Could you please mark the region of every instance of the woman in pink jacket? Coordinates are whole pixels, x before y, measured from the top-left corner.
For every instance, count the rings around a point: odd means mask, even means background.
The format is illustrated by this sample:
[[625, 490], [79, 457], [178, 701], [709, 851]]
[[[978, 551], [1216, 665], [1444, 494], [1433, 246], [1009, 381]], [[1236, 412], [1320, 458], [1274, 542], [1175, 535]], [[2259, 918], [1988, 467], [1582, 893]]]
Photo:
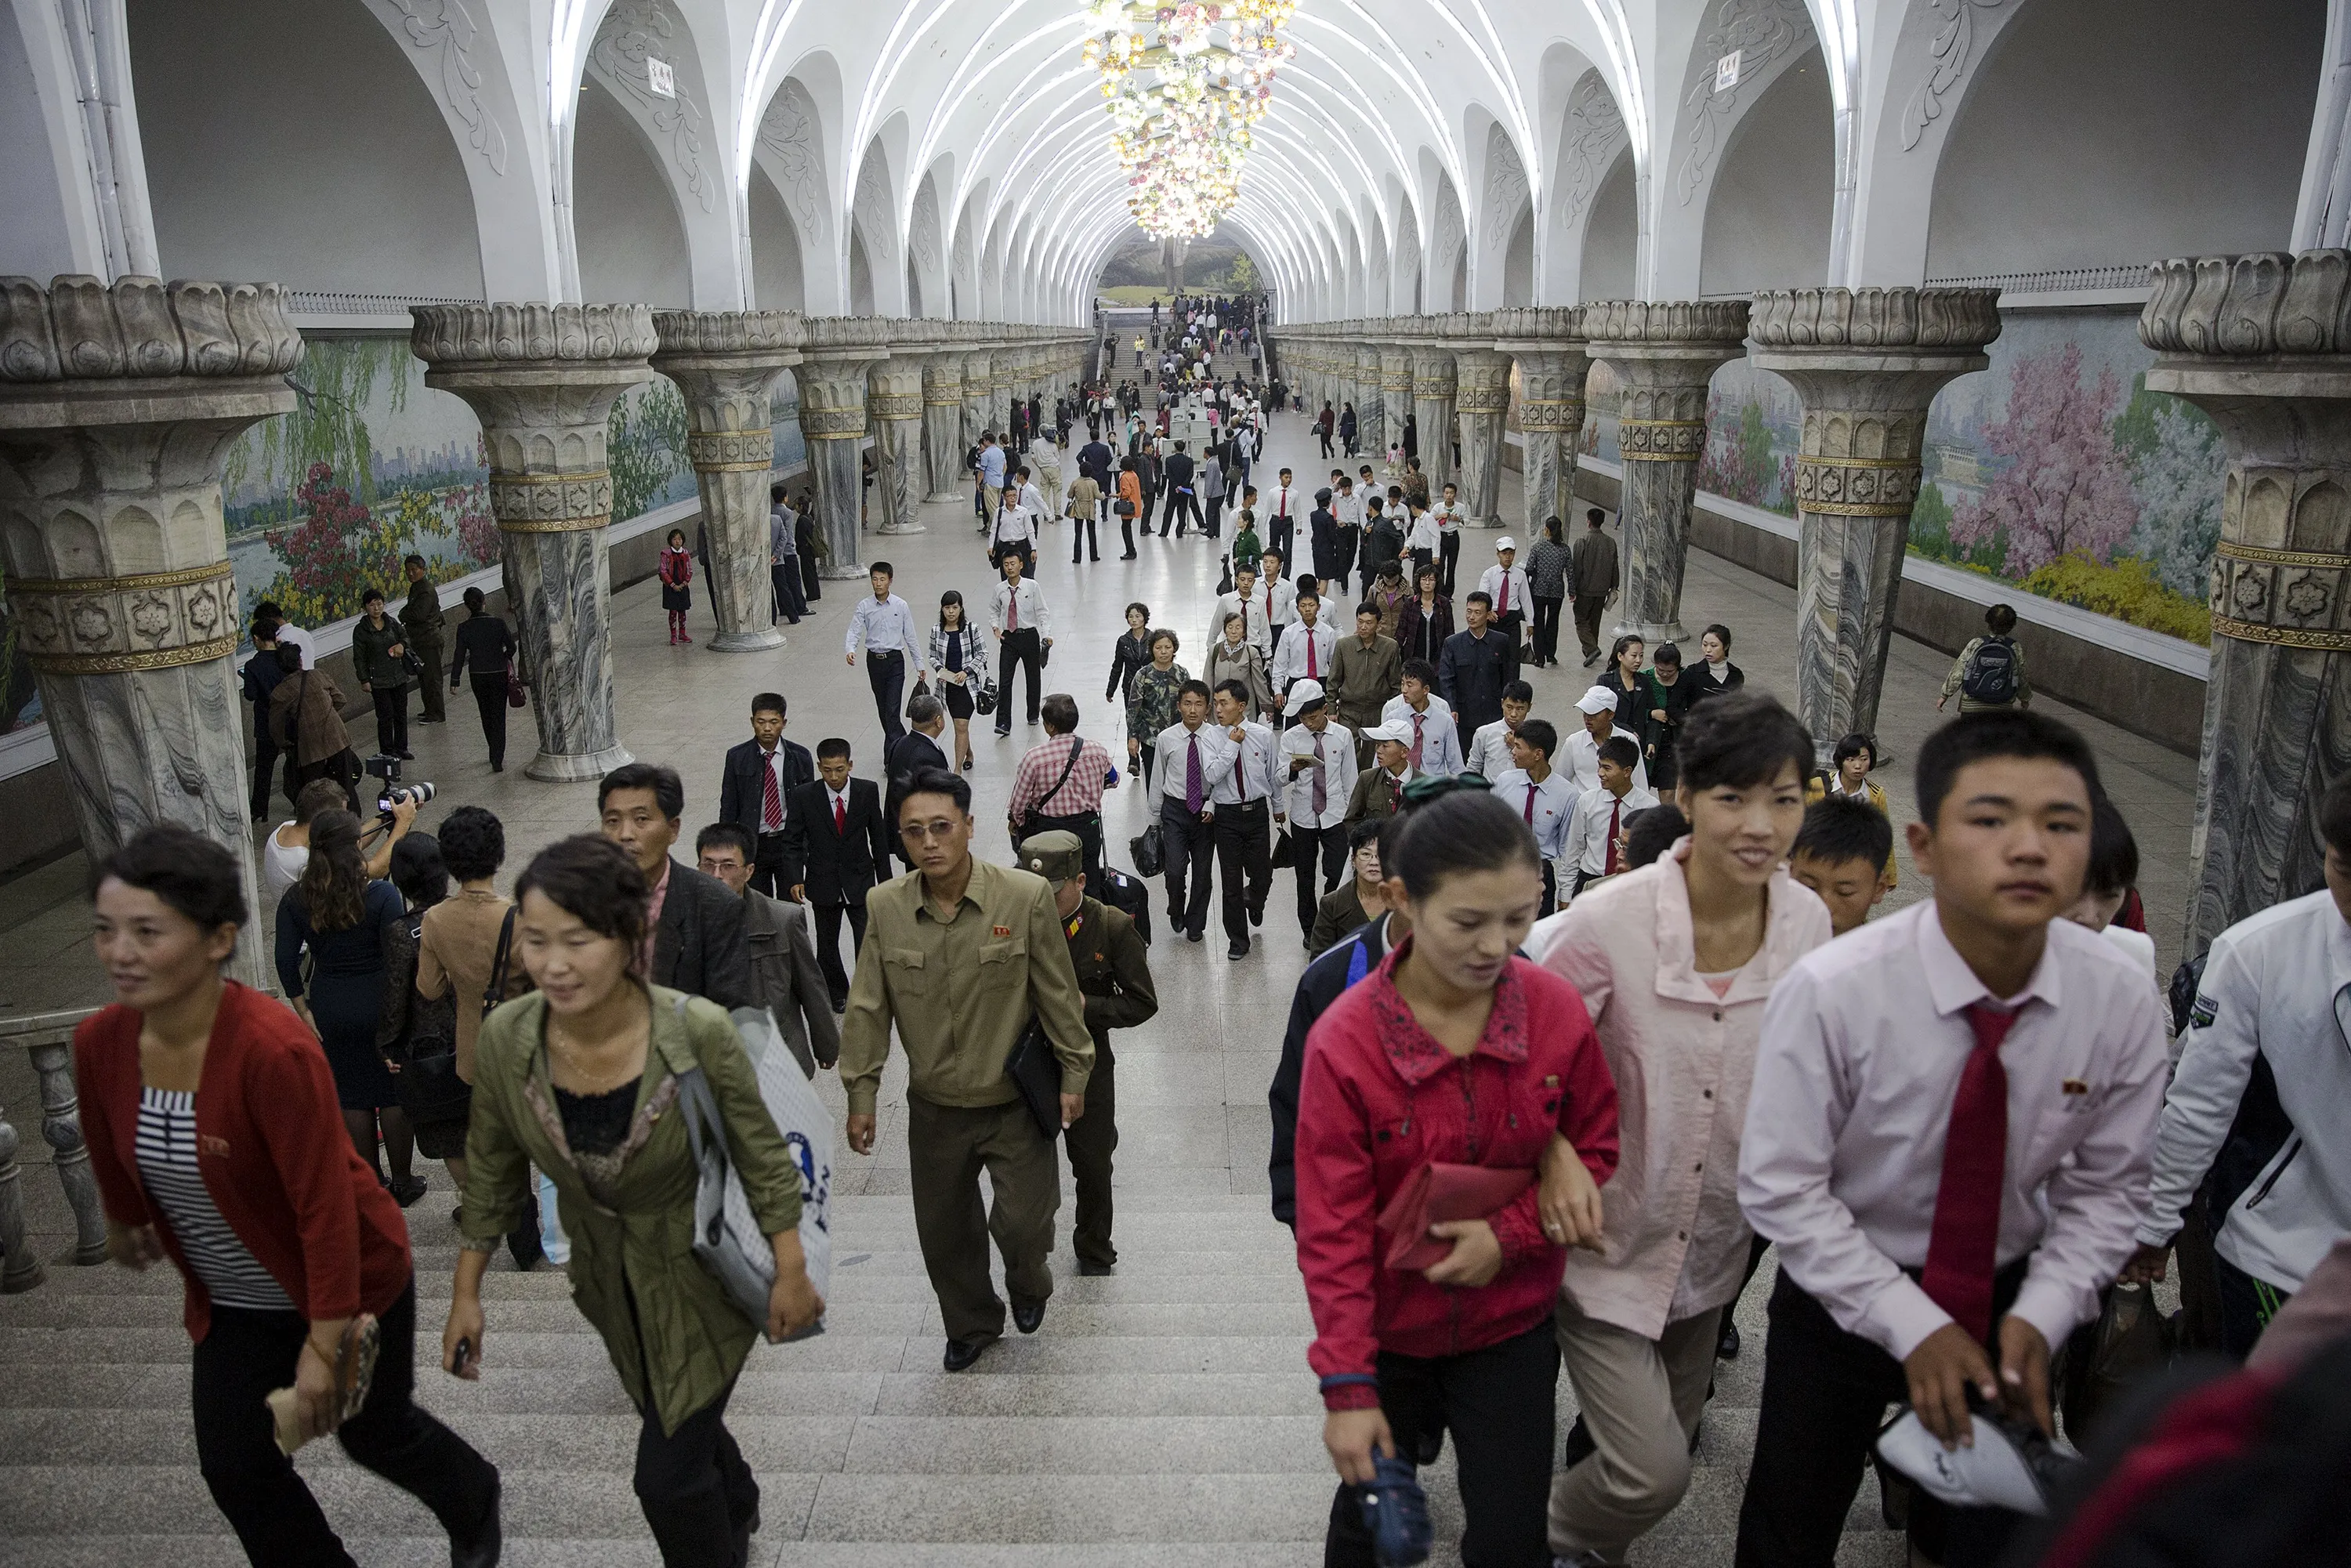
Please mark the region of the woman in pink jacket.
[[1545, 967], [1573, 985], [1593, 1021], [1623, 1106], [1618, 1166], [1604, 1188], [1604, 1244], [1567, 1261], [1557, 1322], [1558, 1343], [1596, 1451], [1562, 1471], [1551, 1489], [1550, 1548], [1567, 1563], [1613, 1563], [1680, 1500], [1690, 1480], [1689, 1449], [1710, 1385], [1720, 1318], [1738, 1296], [1750, 1265], [1750, 1232], [1736, 1199], [1740, 1144], [1764, 1008], [1774, 984], [1803, 954], [1831, 939], [1826, 905], [1791, 878], [1784, 864], [1802, 820], [1813, 746], [1802, 725], [1769, 695], [1742, 690], [1698, 706], [1683, 723], [1675, 803], [1689, 821], [1689, 832], [1656, 862], [1592, 886], [1569, 906], [1544, 956]]
[[[1360, 1489], [1374, 1479], [1374, 1455], [1425, 1465], [1453, 1434], [1466, 1527], [1461, 1555], [1468, 1568], [1546, 1568], [1545, 1507], [1553, 1447], [1558, 1355], [1551, 1319], [1568, 1246], [1598, 1243], [1597, 1190], [1615, 1166], [1616, 1097], [1582, 1004], [1567, 984], [1517, 956], [1541, 899], [1538, 848], [1520, 815], [1488, 793], [1459, 791], [1412, 810], [1386, 871], [1409, 900], [1412, 934], [1324, 1013], [1308, 1038], [1297, 1127], [1297, 1247], [1318, 1334], [1309, 1354], [1327, 1406], [1325, 1442], [1342, 1480], [1330, 1516], [1325, 1563], [1371, 1565], [1374, 1554]], [[1540, 1180], [1489, 1215], [1430, 1226], [1428, 1238], [1452, 1243], [1449, 1255], [1418, 1271], [1385, 1266], [1390, 1241], [1376, 1220], [1406, 1180], [1433, 1162], [1539, 1173]]]

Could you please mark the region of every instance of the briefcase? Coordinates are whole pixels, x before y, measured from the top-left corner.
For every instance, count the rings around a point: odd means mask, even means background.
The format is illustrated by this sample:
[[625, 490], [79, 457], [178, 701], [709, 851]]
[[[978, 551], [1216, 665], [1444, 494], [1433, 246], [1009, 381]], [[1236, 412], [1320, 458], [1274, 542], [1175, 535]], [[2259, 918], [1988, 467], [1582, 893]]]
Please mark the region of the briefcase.
[[1061, 1089], [1061, 1068], [1050, 1040], [1039, 1019], [1033, 1018], [1008, 1060], [1006, 1072], [1038, 1126], [1049, 1140], [1058, 1138], [1062, 1130], [1060, 1099]]

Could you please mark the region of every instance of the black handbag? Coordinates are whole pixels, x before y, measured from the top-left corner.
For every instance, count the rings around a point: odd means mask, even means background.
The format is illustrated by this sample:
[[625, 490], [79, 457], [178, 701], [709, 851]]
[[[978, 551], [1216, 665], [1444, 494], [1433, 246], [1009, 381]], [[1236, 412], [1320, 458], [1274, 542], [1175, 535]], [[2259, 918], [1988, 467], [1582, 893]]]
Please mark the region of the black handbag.
[[1134, 502], [1122, 497], [1114, 501], [1113, 509], [1115, 516], [1125, 518], [1133, 518], [1136, 514], [1136, 507]]
[[1060, 1103], [1062, 1079], [1061, 1063], [1040, 1022], [1033, 1018], [1008, 1060], [1006, 1072], [1041, 1133], [1050, 1140], [1057, 1139], [1063, 1131]]
[[1161, 824], [1155, 822], [1146, 827], [1143, 832], [1130, 841], [1130, 848], [1138, 875], [1146, 878], [1158, 877], [1165, 869], [1164, 831]]
[[[413, 1122], [423, 1126], [464, 1119], [469, 1111], [471, 1090], [456, 1071], [455, 998], [453, 994], [431, 1000], [414, 993], [413, 971], [405, 981], [409, 988], [407, 1024], [399, 1046], [401, 1071], [393, 1077], [399, 1103]], [[413, 952], [421, 942], [422, 909], [406, 918]]]
[[1293, 866], [1295, 854], [1293, 841], [1289, 832], [1276, 834], [1270, 854], [1269, 868], [1273, 870], [1287, 869]]

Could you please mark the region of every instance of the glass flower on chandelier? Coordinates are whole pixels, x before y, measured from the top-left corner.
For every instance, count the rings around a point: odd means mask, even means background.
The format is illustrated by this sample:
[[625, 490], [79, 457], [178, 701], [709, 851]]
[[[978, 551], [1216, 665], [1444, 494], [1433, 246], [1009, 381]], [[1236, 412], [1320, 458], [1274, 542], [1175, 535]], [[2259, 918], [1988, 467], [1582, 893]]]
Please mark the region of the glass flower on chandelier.
[[1092, 30], [1083, 46], [1083, 58], [1099, 72], [1113, 126], [1113, 149], [1128, 178], [1130, 209], [1153, 237], [1195, 237], [1209, 234], [1237, 199], [1241, 168], [1252, 142], [1251, 129], [1267, 110], [1276, 70], [1296, 54], [1280, 32], [1294, 11], [1294, 0], [1187, 0], [1173, 5], [1139, 4], [1132, 0], [1093, 0], [1087, 9]]

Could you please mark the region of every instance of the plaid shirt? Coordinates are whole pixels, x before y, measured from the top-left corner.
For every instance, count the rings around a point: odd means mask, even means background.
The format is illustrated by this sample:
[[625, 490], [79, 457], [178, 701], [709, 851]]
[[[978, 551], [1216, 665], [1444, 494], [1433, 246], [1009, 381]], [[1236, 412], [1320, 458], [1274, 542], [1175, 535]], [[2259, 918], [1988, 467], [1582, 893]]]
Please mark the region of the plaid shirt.
[[[1044, 815], [1070, 816], [1100, 810], [1111, 762], [1107, 750], [1098, 743], [1075, 736], [1051, 737], [1028, 751], [1018, 767], [1008, 808], [1008, 818], [1018, 823], [1033, 810]], [[1079, 748], [1076, 765], [1070, 768], [1066, 782], [1056, 791], [1055, 784], [1071, 760], [1072, 746]]]

